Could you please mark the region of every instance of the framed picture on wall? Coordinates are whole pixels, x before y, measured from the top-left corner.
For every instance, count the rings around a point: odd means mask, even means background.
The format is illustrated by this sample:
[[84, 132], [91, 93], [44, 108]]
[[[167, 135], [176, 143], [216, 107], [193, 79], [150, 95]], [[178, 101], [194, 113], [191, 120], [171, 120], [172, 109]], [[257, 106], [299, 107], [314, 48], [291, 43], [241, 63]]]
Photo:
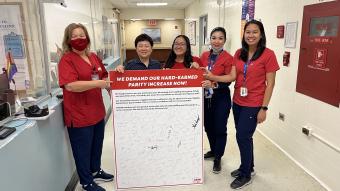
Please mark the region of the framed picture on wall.
[[287, 22], [286, 24], [285, 31], [285, 35], [284, 40], [285, 38], [284, 44], [285, 48], [295, 48], [296, 44], [296, 40], [297, 32], [298, 22]]
[[142, 31], [142, 33], [144, 33], [148, 35], [152, 38], [154, 43], [161, 43], [161, 32], [160, 28], [143, 28]]
[[192, 45], [196, 45], [196, 21], [192, 21], [188, 23], [188, 34], [187, 34], [190, 41], [191, 46]]

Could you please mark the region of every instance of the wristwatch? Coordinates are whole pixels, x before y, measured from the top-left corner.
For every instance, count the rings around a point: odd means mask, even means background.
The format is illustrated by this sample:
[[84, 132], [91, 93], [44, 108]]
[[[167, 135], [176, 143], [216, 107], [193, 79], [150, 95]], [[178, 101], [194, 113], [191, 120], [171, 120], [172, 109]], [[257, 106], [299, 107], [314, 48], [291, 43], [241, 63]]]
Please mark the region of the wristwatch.
[[268, 107], [266, 106], [261, 106], [261, 109], [265, 111], [269, 110], [268, 109]]

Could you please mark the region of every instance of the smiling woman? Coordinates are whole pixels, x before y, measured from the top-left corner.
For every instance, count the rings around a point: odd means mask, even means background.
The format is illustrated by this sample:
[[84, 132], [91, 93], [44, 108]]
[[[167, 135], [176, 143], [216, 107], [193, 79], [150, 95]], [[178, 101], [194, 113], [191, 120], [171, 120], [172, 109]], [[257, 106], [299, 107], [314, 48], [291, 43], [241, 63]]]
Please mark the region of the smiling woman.
[[188, 37], [184, 35], [178, 35], [174, 40], [172, 46], [172, 50], [170, 53], [165, 65], [165, 68], [177, 69], [192, 68], [199, 68], [201, 65], [202, 67], [201, 62], [199, 58], [191, 55], [191, 49], [190, 42]]

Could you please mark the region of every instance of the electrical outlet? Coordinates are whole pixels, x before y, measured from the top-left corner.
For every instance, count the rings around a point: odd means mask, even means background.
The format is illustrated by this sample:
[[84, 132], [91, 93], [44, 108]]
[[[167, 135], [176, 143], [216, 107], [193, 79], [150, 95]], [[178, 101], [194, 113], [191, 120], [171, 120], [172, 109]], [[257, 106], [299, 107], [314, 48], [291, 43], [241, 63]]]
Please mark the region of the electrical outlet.
[[284, 121], [285, 121], [285, 114], [281, 113], [279, 113], [279, 120]]
[[308, 136], [311, 136], [312, 132], [312, 129], [311, 128], [307, 126], [303, 126], [302, 129], [302, 133]]

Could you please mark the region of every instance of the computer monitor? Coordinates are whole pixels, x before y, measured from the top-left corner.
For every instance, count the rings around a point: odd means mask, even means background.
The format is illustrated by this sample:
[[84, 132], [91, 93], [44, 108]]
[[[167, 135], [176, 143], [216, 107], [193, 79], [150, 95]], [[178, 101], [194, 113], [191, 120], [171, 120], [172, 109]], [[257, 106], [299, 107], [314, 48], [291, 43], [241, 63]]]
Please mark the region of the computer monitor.
[[10, 107], [12, 107], [7, 103], [9, 102], [1, 102], [0, 100], [0, 121], [4, 120], [5, 119], [11, 115], [11, 113], [10, 115], [11, 111]]
[[0, 93], [4, 92], [6, 90], [10, 89], [9, 81], [6, 73], [5, 72], [1, 74], [0, 75]]

